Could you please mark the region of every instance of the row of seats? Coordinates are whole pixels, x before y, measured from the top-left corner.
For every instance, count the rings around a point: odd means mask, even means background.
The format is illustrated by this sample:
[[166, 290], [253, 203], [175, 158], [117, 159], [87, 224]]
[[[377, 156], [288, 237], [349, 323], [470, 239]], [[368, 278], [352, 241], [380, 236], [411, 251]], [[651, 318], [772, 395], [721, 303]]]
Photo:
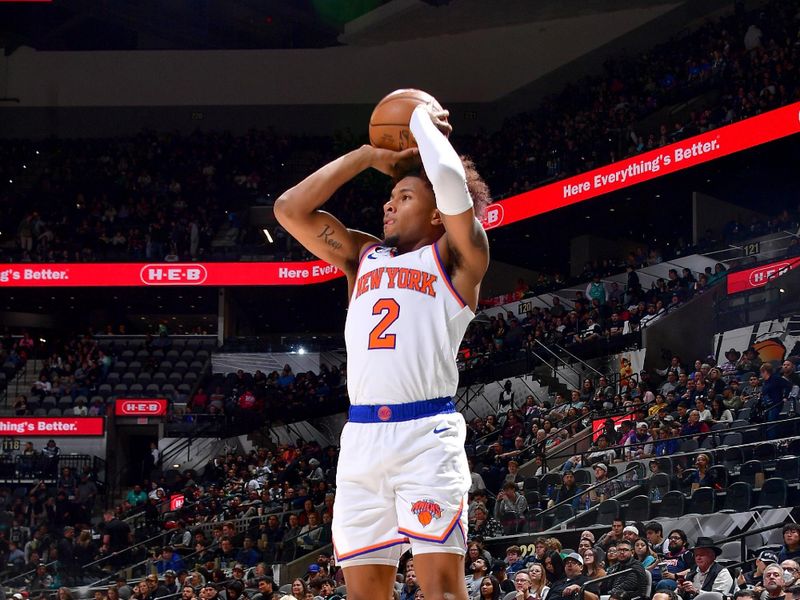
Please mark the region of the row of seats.
[[[709, 471], [713, 480], [722, 487], [727, 487], [729, 480], [735, 477], [742, 481], [746, 481], [757, 489], [756, 480], [772, 477], [781, 477], [788, 482], [796, 482], [800, 480], [800, 457], [793, 452], [800, 454], [800, 440], [793, 440], [788, 449], [789, 454], [778, 456], [778, 449], [774, 443], [766, 443], [752, 446], [725, 448], [721, 457], [717, 456], [721, 463], [709, 466]], [[536, 490], [543, 494], [549, 486], [558, 487], [561, 483], [561, 473], [552, 472], [540, 477], [529, 477], [524, 480], [523, 490]], [[680, 463], [692, 464], [696, 454], [687, 456], [661, 457], [655, 458], [659, 465], [659, 477], [666, 477], [673, 472], [675, 464]], [[592, 485], [595, 481], [594, 472], [589, 468], [581, 468], [573, 471], [577, 485]], [[632, 466], [637, 469], [636, 478], [643, 479], [646, 471], [643, 463], [636, 461], [627, 463], [626, 469]], [[690, 468], [682, 470], [681, 481], [689, 481], [697, 469]], [[609, 465], [608, 476], [613, 478], [618, 472], [616, 465]], [[716, 452], [708, 452], [713, 461]]]
[[650, 495], [638, 495], [626, 503], [613, 499], [607, 500], [598, 505], [596, 518], [598, 524], [611, 524], [612, 520], [623, 515], [626, 521], [645, 521], [657, 518], [676, 518], [692, 514], [733, 513], [784, 507], [789, 503], [789, 486], [785, 479], [775, 477], [766, 480], [759, 490], [755, 490], [749, 483], [741, 481], [734, 483], [724, 491], [717, 491], [710, 487], [698, 487], [688, 498], [682, 491], [674, 490], [666, 492], [659, 501], [653, 501]]
[[[785, 507], [790, 504], [790, 487], [784, 479], [776, 477], [766, 480], [760, 490], [756, 490], [747, 482], [735, 482], [724, 491], [716, 491], [710, 487], [698, 487], [689, 498], [680, 490], [666, 491], [659, 501], [652, 500], [652, 495], [639, 494], [626, 502], [615, 499], [608, 499], [598, 505], [595, 513], [585, 513], [588, 519], [584, 524], [580, 519], [575, 523], [576, 527], [592, 524], [610, 525], [614, 519], [621, 518], [627, 522], [636, 521], [644, 522], [658, 518], [677, 518], [688, 515], [699, 515], [716, 513], [734, 513]], [[575, 517], [577, 513], [571, 504], [565, 504], [541, 515], [531, 515], [531, 520], [537, 520], [529, 526], [549, 528]], [[537, 500], [539, 492], [533, 492], [525, 495], [531, 500]], [[658, 485], [647, 486], [652, 489]]]
[[[174, 371], [183, 372], [201, 369], [209, 357], [205, 357], [201, 360], [190, 360], [192, 361], [179, 360], [175, 361], [165, 360], [161, 360], [155, 373], [169, 373]], [[129, 363], [123, 360], [117, 360], [112, 366], [109, 371], [119, 373], [130, 372], [134, 374], [142, 373], [145, 367], [141, 361], [134, 360]]]
[[138, 395], [152, 397], [158, 395], [168, 396], [176, 394], [190, 394], [194, 382], [175, 385], [171, 383], [142, 385], [143, 384], [134, 384], [129, 386], [125, 384], [118, 384], [114, 386], [107, 384], [102, 384], [98, 387], [97, 394], [90, 397], [84, 396], [78, 396], [74, 399], [67, 395], [57, 398], [49, 395], [42, 399], [35, 396], [30, 397], [27, 403], [30, 410], [44, 409], [49, 410], [55, 408], [65, 409], [74, 407], [77, 403], [78, 399], [82, 399], [87, 406], [92, 403], [98, 398], [105, 403], [113, 401], [116, 396], [129, 395]]
[[[161, 385], [153, 383], [146, 386], [138, 383], [129, 385], [125, 383], [120, 383], [113, 386], [111, 394], [118, 396], [128, 394], [140, 395], [145, 394], [162, 394], [164, 395], [177, 393], [184, 394], [189, 394], [194, 384], [199, 378], [195, 377], [190, 380], [185, 378], [184, 382], [176, 385], [170, 382]], [[98, 393], [105, 393], [99, 389], [103, 386], [99, 386]]]
[[198, 379], [203, 370], [202, 365], [194, 370], [184, 372], [176, 371], [171, 371], [169, 374], [161, 372], [153, 373], [143, 373], [123, 372], [125, 373], [112, 372], [108, 374], [105, 380], [106, 384], [113, 385], [120, 383], [131, 385], [135, 383], [139, 383], [145, 385], [151, 383], [163, 384], [168, 382], [176, 385], [183, 382], [192, 383]]
[[34, 416], [48, 417], [75, 416], [71, 408], [60, 409], [62, 408], [52, 408], [48, 409], [42, 408], [36, 408], [31, 411], [31, 414]]
[[174, 350], [165, 351], [163, 350], [155, 350], [141, 349], [139, 350], [125, 350], [117, 354], [118, 358], [124, 361], [143, 360], [148, 360], [152, 358], [159, 360], [178, 361], [178, 360], [191, 361], [197, 359], [205, 360], [210, 356], [210, 351], [203, 349], [187, 349], [182, 351]]
[[[147, 339], [144, 337], [128, 338], [116, 337], [101, 337], [98, 341], [98, 347], [102, 350], [106, 352], [112, 351], [119, 352], [125, 349], [147, 349]], [[169, 349], [165, 351], [177, 350], [179, 351], [184, 349], [197, 350], [203, 349], [209, 351], [213, 351], [217, 346], [216, 339], [210, 338], [191, 338], [168, 338]], [[165, 352], [164, 348], [154, 348], [152, 353]]]
[[[659, 517], [672, 518], [688, 514], [708, 514], [717, 511], [733, 511], [738, 512], [788, 506], [800, 497], [800, 439], [790, 440], [787, 450], [779, 451], [776, 443], [770, 442], [748, 446], [726, 447], [703, 451], [714, 463], [709, 468], [709, 475], [716, 488], [700, 487], [693, 483], [697, 470], [693, 468], [684, 469], [678, 477], [672, 475], [676, 465], [693, 464], [698, 453], [655, 458], [662, 471], [649, 477], [644, 462], [633, 461], [623, 465], [609, 465], [608, 477], [617, 476], [618, 470], [634, 468], [634, 472], [624, 477], [622, 483], [635, 486], [642, 482], [645, 493], [628, 501], [609, 500], [597, 506], [598, 522], [610, 523], [612, 519], [624, 513], [626, 520], [646, 520]], [[550, 472], [541, 477], [526, 477], [521, 488], [530, 507], [543, 506], [543, 500], [551, 498], [561, 483], [561, 472]], [[572, 505], [565, 505], [540, 515], [533, 514], [527, 518], [538, 522], [528, 524], [529, 527], [551, 527], [577, 515]], [[596, 482], [591, 467], [573, 470], [580, 493]], [[588, 514], [595, 519], [594, 511]]]

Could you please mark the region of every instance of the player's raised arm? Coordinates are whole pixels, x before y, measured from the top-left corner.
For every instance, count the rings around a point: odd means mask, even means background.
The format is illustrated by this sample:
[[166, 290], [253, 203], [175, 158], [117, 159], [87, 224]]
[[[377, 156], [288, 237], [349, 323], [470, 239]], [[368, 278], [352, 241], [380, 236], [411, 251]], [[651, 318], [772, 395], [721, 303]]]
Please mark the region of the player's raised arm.
[[441, 216], [446, 233], [438, 243], [442, 258], [448, 266], [456, 288], [474, 310], [477, 302], [480, 283], [488, 267], [489, 259], [489, 246], [485, 231], [476, 217], [473, 206], [473, 199], [467, 186], [467, 177], [461, 159], [440, 129], [449, 126], [442, 118], [447, 112], [437, 113], [429, 106], [421, 105], [416, 108], [411, 116], [410, 128], [417, 142], [425, 172], [433, 187], [437, 209]]
[[312, 254], [343, 270], [348, 277], [355, 274], [360, 251], [365, 244], [377, 241], [375, 237], [360, 231], [348, 229], [334, 216], [320, 209], [336, 190], [363, 171], [371, 167], [391, 176], [395, 175], [400, 165], [417, 159], [417, 149], [412, 149], [401, 152], [394, 152], [369, 146], [363, 146], [327, 164], [281, 195], [274, 204], [274, 211], [278, 222]]

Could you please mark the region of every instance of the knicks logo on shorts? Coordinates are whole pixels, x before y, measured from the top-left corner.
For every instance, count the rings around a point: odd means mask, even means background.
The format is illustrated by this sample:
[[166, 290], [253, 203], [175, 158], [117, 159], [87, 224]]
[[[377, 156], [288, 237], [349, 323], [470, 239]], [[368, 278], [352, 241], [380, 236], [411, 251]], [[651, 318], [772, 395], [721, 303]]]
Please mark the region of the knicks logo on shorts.
[[439, 519], [442, 515], [442, 509], [437, 503], [429, 499], [423, 499], [413, 503], [411, 507], [411, 513], [416, 514], [420, 523], [425, 527], [434, 519]]

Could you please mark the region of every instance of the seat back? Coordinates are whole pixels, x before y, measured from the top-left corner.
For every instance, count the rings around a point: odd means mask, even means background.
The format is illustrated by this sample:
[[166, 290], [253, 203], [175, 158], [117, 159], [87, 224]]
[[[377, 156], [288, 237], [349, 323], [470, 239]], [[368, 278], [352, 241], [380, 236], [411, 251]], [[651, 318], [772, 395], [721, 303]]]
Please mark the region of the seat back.
[[530, 490], [538, 490], [540, 481], [538, 477], [525, 477], [523, 484], [523, 490], [527, 491]]
[[709, 470], [712, 480], [722, 488], [727, 488], [728, 484], [728, 470], [722, 465], [715, 465], [711, 467], [710, 466]]
[[709, 514], [715, 512], [715, 497], [714, 490], [710, 487], [700, 487], [695, 490], [690, 500], [690, 506], [689, 511], [694, 513], [705, 514]]
[[694, 596], [694, 600], [723, 600], [724, 598], [723, 594], [719, 592], [709, 591], [703, 591]]
[[625, 511], [625, 517], [626, 521], [648, 521], [650, 518], [650, 498], [645, 495], [639, 495], [633, 498], [632, 498]]
[[698, 449], [699, 445], [697, 439], [693, 438], [688, 438], [680, 441], [679, 448], [682, 453], [692, 452]]
[[560, 485], [562, 481], [562, 476], [558, 473], [547, 473], [541, 478], [540, 483], [540, 492], [545, 493], [548, 487], [552, 486], [554, 489]]
[[720, 445], [723, 446], [733, 447], [742, 445], [742, 434], [738, 431], [723, 434]]
[[575, 481], [578, 485], [591, 483], [593, 480], [593, 476], [592, 472], [588, 469], [578, 469], [574, 471]]
[[689, 494], [691, 491], [691, 480], [698, 474], [698, 470], [695, 468], [687, 468], [682, 473], [680, 482], [681, 490], [685, 494]]
[[597, 524], [611, 525], [614, 519], [618, 518], [620, 510], [619, 502], [614, 499], [608, 499], [602, 502], [601, 502], [597, 509]]
[[658, 497], [663, 498], [670, 489], [670, 480], [669, 476], [665, 471], [660, 473], [656, 473], [647, 480], [647, 488], [651, 498], [654, 496], [654, 490], [658, 488]]
[[675, 490], [669, 492], [662, 497], [661, 504], [659, 508], [659, 517], [676, 518], [684, 515], [685, 498], [682, 492]]
[[740, 471], [740, 480], [749, 483], [754, 488], [760, 487], [763, 479], [763, 468], [760, 461], [756, 460], [751, 460], [743, 464]]
[[533, 510], [538, 509], [541, 502], [541, 497], [538, 491], [534, 490], [524, 490], [524, 496], [528, 504], [529, 509]]
[[669, 475], [673, 473], [673, 464], [671, 458], [666, 456], [663, 456], [656, 459], [660, 469], [660, 473]]
[[753, 458], [762, 462], [769, 462], [777, 460], [777, 450], [775, 445], [771, 443], [764, 443], [755, 447]]
[[788, 487], [785, 479], [778, 477], [773, 477], [765, 481], [761, 489], [759, 496], [759, 505], [763, 505], [775, 507], [785, 507], [787, 503]]
[[561, 523], [573, 517], [574, 515], [574, 510], [571, 504], [565, 504], [556, 508], [554, 512], [555, 520], [556, 523]]
[[721, 546], [722, 552], [719, 559], [737, 562], [741, 561], [741, 541], [732, 541], [730, 542], [726, 542]]
[[752, 504], [752, 487], [749, 483], [742, 481], [734, 483], [727, 488], [725, 503], [725, 509], [729, 509], [738, 512], [744, 512], [749, 511]]
[[775, 476], [784, 478], [788, 482], [797, 481], [800, 477], [800, 461], [797, 456], [790, 455], [788, 456], [783, 456], [777, 460], [775, 471]]
[[744, 462], [741, 448], [737, 446], [735, 447], [729, 447], [725, 449], [723, 459], [722, 465], [728, 470], [738, 469], [743, 462]]

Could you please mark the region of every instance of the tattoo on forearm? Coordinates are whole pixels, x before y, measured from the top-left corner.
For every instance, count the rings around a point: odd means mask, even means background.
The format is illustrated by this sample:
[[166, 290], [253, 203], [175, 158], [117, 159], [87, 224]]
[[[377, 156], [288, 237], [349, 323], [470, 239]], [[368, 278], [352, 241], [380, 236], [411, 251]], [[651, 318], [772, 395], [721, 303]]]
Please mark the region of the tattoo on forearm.
[[342, 248], [343, 244], [333, 238], [334, 230], [330, 226], [326, 224], [321, 233], [316, 237], [323, 239], [325, 243], [334, 249], [338, 250]]

